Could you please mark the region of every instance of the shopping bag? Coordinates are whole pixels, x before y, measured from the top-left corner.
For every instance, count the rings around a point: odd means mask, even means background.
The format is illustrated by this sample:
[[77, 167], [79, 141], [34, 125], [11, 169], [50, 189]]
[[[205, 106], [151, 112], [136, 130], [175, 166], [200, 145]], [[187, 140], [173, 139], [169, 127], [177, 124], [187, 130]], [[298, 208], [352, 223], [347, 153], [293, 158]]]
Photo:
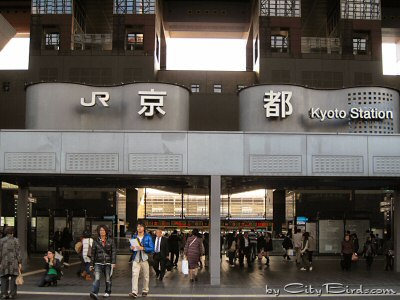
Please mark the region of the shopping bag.
[[20, 272], [16, 279], [16, 285], [22, 285], [24, 284], [24, 280], [22, 275], [21, 272]]
[[287, 255], [290, 256], [294, 256], [294, 250], [292, 249], [288, 249], [287, 251]]
[[358, 257], [357, 253], [353, 253], [352, 258], [351, 257], [352, 261], [358, 261]]
[[184, 275], [188, 275], [189, 273], [189, 266], [188, 261], [187, 259], [183, 259], [182, 262], [182, 272]]

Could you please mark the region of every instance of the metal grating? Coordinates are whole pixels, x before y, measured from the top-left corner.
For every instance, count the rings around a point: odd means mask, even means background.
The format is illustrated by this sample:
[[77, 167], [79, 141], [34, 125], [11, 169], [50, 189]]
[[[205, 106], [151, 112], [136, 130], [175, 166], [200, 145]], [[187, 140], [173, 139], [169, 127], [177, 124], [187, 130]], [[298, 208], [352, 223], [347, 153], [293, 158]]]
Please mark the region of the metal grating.
[[373, 172], [376, 174], [383, 174], [387, 175], [390, 174], [394, 174], [399, 175], [400, 173], [400, 156], [396, 156], [394, 157], [373, 157]]
[[335, 173], [339, 174], [344, 173], [348, 174], [351, 173], [364, 173], [363, 156], [312, 156], [312, 173]]
[[31, 170], [29, 171], [36, 170], [48, 170], [54, 171], [56, 168], [56, 154], [52, 152], [53, 153], [43, 153], [27, 152], [21, 153], [13, 152], [5, 153], [5, 170]]
[[[349, 110], [354, 107], [360, 107], [364, 110], [376, 109], [379, 111], [396, 111], [394, 103], [394, 93], [376, 91], [372, 89], [363, 89], [357, 90], [348, 93], [347, 97]], [[394, 119], [389, 118], [379, 119], [363, 120], [353, 119], [349, 121], [349, 133], [354, 133], [386, 134], [393, 134], [395, 131]]]
[[119, 171], [119, 155], [116, 153], [66, 153], [66, 170], [69, 171]]
[[250, 173], [301, 173], [302, 169], [302, 157], [299, 155], [250, 155]]
[[129, 154], [129, 171], [133, 171], [156, 172], [183, 172], [183, 158], [181, 154]]

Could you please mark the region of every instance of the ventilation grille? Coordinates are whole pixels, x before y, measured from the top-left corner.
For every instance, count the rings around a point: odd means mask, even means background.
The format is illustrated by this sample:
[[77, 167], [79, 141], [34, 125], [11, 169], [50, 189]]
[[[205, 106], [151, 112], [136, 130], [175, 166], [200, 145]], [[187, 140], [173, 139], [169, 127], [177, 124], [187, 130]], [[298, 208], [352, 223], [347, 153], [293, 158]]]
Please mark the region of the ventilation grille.
[[373, 157], [373, 170], [375, 174], [383, 174], [387, 175], [391, 174], [398, 175], [400, 174], [400, 157], [398, 156], [396, 157]]
[[156, 172], [182, 172], [183, 168], [183, 160], [182, 155], [178, 154], [179, 155], [165, 154], [129, 154], [129, 171]]
[[[347, 94], [348, 105], [350, 110], [352, 107], [361, 108], [364, 110], [376, 109], [379, 111], [391, 111], [395, 113], [393, 98], [393, 94], [388, 92], [379, 92], [372, 90], [364, 90], [360, 91], [357, 91]], [[394, 134], [394, 123], [393, 119], [387, 118], [388, 119], [376, 120], [360, 120], [354, 119], [350, 120], [349, 125], [349, 133], [359, 133], [382, 134]]]
[[118, 166], [118, 153], [66, 153], [66, 170], [69, 171], [118, 171], [119, 167]]
[[28, 170], [32, 171], [34, 170], [43, 171], [47, 170], [48, 171], [55, 171], [56, 167], [56, 153], [16, 153], [12, 152], [10, 153], [5, 153], [5, 170]]
[[343, 173], [347, 174], [354, 173], [363, 173], [364, 171], [363, 160], [363, 156], [312, 156], [312, 173]]
[[294, 156], [286, 155], [288, 156], [270, 155], [250, 155], [250, 173], [301, 173], [302, 169], [302, 156]]

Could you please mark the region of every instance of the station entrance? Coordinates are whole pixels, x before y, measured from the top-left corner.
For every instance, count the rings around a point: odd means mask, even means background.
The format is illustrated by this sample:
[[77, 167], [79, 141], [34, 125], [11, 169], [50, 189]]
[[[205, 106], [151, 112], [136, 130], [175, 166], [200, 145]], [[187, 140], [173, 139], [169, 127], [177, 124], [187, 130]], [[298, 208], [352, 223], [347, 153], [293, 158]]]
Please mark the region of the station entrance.
[[41, 252], [55, 245], [64, 228], [69, 228], [71, 249], [84, 230], [95, 234], [97, 225], [105, 224], [110, 227], [121, 254], [129, 253], [128, 239], [134, 231], [138, 221], [144, 222], [150, 232], [161, 227], [168, 236], [174, 229], [183, 234], [189, 234], [195, 227], [204, 233], [211, 233], [210, 239], [219, 240], [218, 247], [223, 255], [227, 246], [225, 237], [228, 233], [253, 230], [257, 233], [270, 233], [274, 244], [272, 254], [281, 256], [283, 236], [292, 233], [296, 228], [309, 232], [316, 238], [316, 255], [340, 255], [340, 245], [346, 232], [357, 233], [361, 247], [365, 241], [367, 231], [372, 231], [380, 241], [379, 254], [383, 254], [384, 241], [394, 239], [394, 203], [396, 195], [397, 179], [335, 178], [284, 178], [262, 177], [237, 177], [229, 176], [221, 177], [219, 202], [215, 213], [219, 224], [214, 224], [217, 234], [212, 232], [213, 222], [210, 217], [213, 203], [211, 195], [211, 179], [206, 176], [136, 176], [132, 177], [56, 176], [51, 177], [37, 176], [21, 177], [2, 177], [1, 226], [14, 226], [20, 231], [18, 213], [19, 199], [22, 190], [27, 191], [27, 253]]

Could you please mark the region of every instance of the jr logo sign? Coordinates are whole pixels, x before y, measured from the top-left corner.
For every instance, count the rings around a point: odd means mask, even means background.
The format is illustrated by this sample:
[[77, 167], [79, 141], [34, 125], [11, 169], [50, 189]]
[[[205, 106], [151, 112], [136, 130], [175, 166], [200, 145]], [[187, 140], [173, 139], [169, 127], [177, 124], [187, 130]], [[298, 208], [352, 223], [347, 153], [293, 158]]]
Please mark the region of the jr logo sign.
[[107, 102], [110, 98], [109, 92], [92, 92], [92, 97], [90, 102], [86, 102], [85, 98], [83, 96], [80, 101], [80, 102], [82, 106], [87, 107], [92, 107], [96, 105], [96, 100], [101, 103], [102, 106], [107, 107], [110, 105]]

